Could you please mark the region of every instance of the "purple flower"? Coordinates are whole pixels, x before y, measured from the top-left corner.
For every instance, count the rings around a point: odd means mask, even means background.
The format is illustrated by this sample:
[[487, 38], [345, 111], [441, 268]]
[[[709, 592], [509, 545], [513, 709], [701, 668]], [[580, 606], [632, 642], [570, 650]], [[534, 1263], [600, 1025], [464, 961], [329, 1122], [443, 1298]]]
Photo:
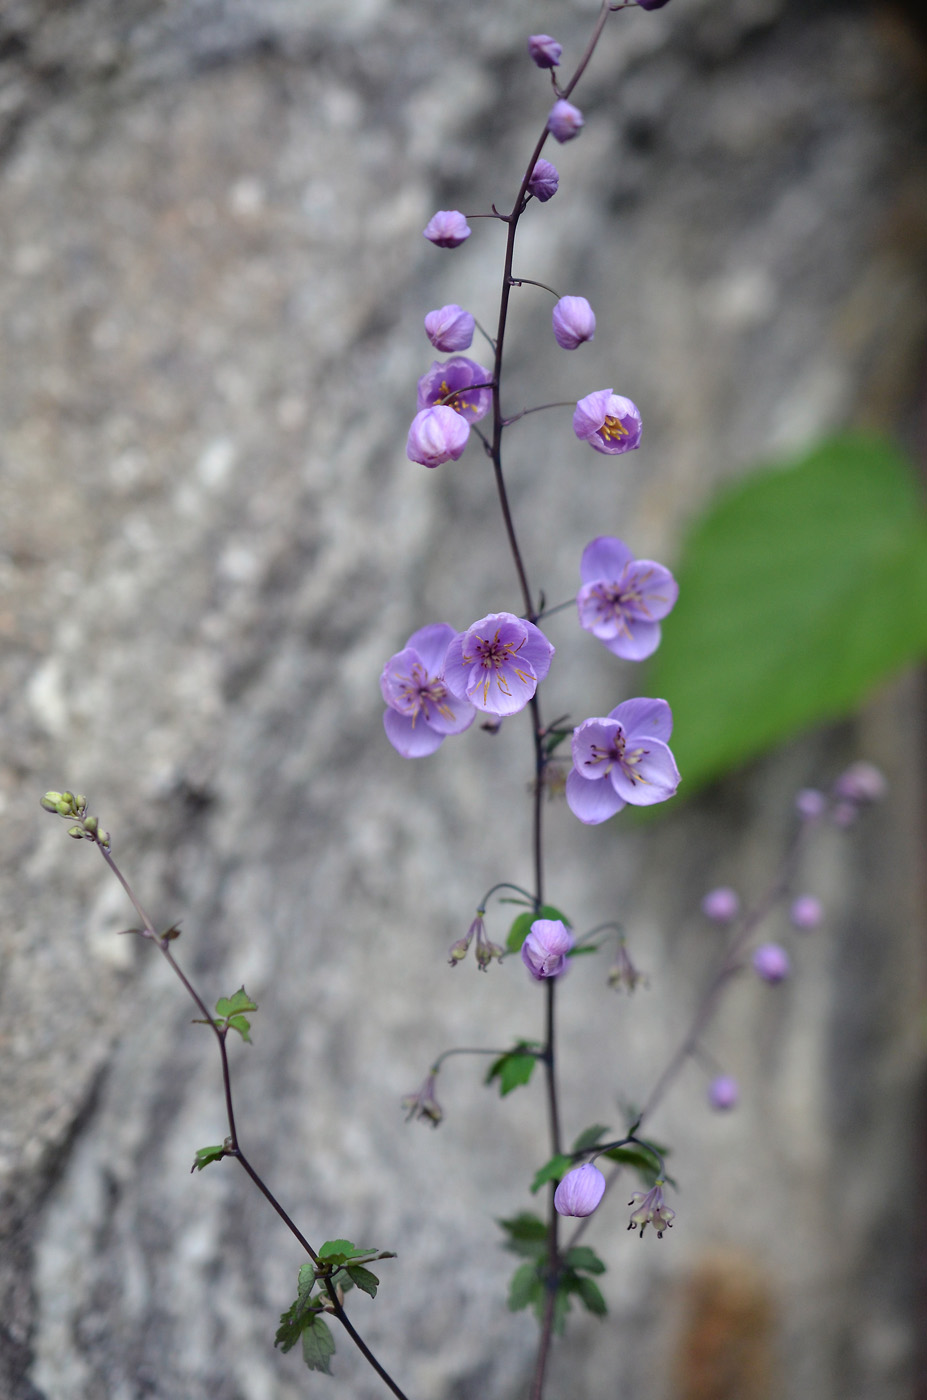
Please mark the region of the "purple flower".
[[426, 334], [433, 347], [442, 352], [449, 352], [467, 349], [472, 343], [475, 325], [473, 315], [455, 304], [450, 304], [441, 308], [430, 311], [424, 320]]
[[597, 451], [611, 455], [619, 454], [636, 448], [640, 445], [642, 427], [640, 413], [631, 400], [615, 394], [611, 388], [595, 391], [578, 402], [573, 417], [573, 431], [580, 440], [585, 441]]
[[649, 11], [655, 10], [664, 6], [669, 0], [635, 0], [639, 7]]
[[629, 1230], [640, 1228], [641, 1238], [647, 1224], [652, 1224], [659, 1239], [666, 1229], [670, 1228], [676, 1213], [666, 1206], [662, 1189], [666, 1182], [659, 1178], [649, 1192], [638, 1191], [633, 1193], [628, 1205], [637, 1205], [630, 1218]]
[[544, 34], [530, 36], [528, 42], [528, 51], [535, 64], [540, 68], [545, 68], [549, 69], [559, 65], [562, 52], [562, 45], [548, 35]]
[[406, 1122], [414, 1118], [431, 1123], [433, 1127], [437, 1127], [444, 1115], [435, 1093], [437, 1071], [433, 1069], [418, 1090], [404, 1097], [401, 1104], [406, 1113]]
[[593, 340], [596, 326], [596, 318], [587, 298], [575, 296], [567, 296], [559, 299], [552, 313], [553, 332], [558, 345], [563, 349], [572, 350], [584, 342]]
[[555, 1210], [562, 1216], [585, 1217], [591, 1215], [598, 1206], [605, 1192], [606, 1184], [605, 1178], [601, 1171], [590, 1162], [568, 1172], [556, 1188], [554, 1199]]
[[446, 651], [456, 632], [448, 623], [428, 625], [414, 633], [401, 651], [390, 658], [383, 670], [380, 680], [381, 691], [387, 707], [383, 719], [385, 731], [391, 744], [404, 758], [416, 758], [436, 752], [447, 735], [462, 733], [472, 722], [476, 712], [470, 704], [450, 693], [443, 678]]
[[573, 767], [566, 782], [566, 798], [571, 811], [585, 824], [598, 824], [613, 816], [626, 805], [653, 805], [673, 796], [681, 778], [667, 743], [672, 731], [672, 717], [669, 705], [662, 699], [637, 698], [622, 702], [607, 717], [587, 719], [574, 730], [572, 743]]
[[452, 248], [459, 246], [470, 236], [471, 231], [463, 214], [456, 210], [442, 210], [436, 212], [423, 231], [425, 237], [439, 247]]
[[560, 976], [566, 969], [568, 952], [573, 948], [575, 941], [574, 934], [559, 920], [540, 919], [533, 922], [521, 950], [522, 960], [533, 978], [540, 981]]
[[720, 1075], [713, 1080], [709, 1088], [708, 1094], [709, 1102], [713, 1108], [723, 1111], [729, 1111], [735, 1107], [739, 1099], [739, 1087], [737, 1081], [730, 1076]]
[[[455, 356], [445, 361], [436, 361], [418, 381], [417, 408], [423, 410], [430, 406], [442, 406], [450, 408], [470, 424], [483, 418], [491, 407], [491, 387], [492, 373], [467, 357]], [[473, 390], [474, 385], [487, 386]]]
[[823, 919], [823, 907], [821, 901], [812, 895], [802, 895], [795, 899], [790, 908], [790, 919], [793, 926], [797, 929], [808, 931], [818, 927]]
[[407, 439], [407, 456], [413, 461], [433, 468], [449, 460], [458, 460], [465, 449], [470, 429], [468, 421], [452, 408], [438, 405], [417, 413], [410, 427]]
[[737, 916], [740, 906], [739, 897], [735, 891], [728, 887], [719, 887], [707, 893], [701, 903], [702, 912], [710, 919], [719, 923], [728, 923], [733, 921]]
[[451, 691], [489, 715], [503, 717], [519, 713], [535, 694], [538, 683], [546, 677], [555, 650], [541, 631], [531, 623], [510, 613], [504, 612], [486, 616], [458, 635], [449, 645], [445, 662], [445, 680]]
[[774, 943], [763, 943], [755, 950], [752, 961], [754, 969], [763, 981], [773, 985], [777, 984], [788, 978], [791, 970], [790, 960], [786, 951], [782, 946]]
[[796, 808], [802, 818], [808, 821], [819, 819], [826, 811], [827, 799], [824, 793], [816, 789], [807, 788], [799, 791], [796, 796]]
[[580, 624], [616, 656], [638, 661], [650, 656], [661, 641], [660, 619], [666, 617], [673, 607], [678, 596], [678, 586], [672, 574], [664, 566], [649, 560], [635, 560], [630, 550], [619, 538], [603, 536], [593, 540], [584, 549], [580, 565], [582, 585], [577, 597]]
[[564, 143], [576, 137], [579, 133], [584, 124], [584, 118], [580, 110], [564, 99], [559, 99], [553, 106], [549, 114], [547, 122], [547, 129], [560, 144]]
[[837, 779], [834, 787], [835, 796], [861, 805], [880, 801], [885, 797], [888, 785], [882, 772], [874, 765], [865, 761], [856, 761]]
[[539, 158], [534, 167], [526, 189], [540, 202], [547, 202], [557, 191], [559, 183], [559, 174], [554, 165], [545, 159]]

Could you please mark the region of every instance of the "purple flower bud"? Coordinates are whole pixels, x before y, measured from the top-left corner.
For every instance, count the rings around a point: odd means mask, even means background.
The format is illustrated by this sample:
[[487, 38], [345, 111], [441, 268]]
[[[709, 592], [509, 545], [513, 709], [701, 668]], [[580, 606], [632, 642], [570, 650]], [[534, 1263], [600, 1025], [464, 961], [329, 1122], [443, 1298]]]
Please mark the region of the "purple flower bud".
[[532, 59], [539, 68], [552, 68], [559, 65], [562, 52], [562, 45], [548, 35], [544, 34], [530, 36], [528, 42], [528, 51]]
[[584, 119], [580, 110], [564, 99], [559, 99], [552, 108], [548, 116], [547, 129], [560, 144], [565, 143], [578, 135], [584, 124]]
[[605, 1178], [601, 1171], [591, 1163], [587, 1163], [572, 1170], [562, 1179], [555, 1191], [554, 1204], [556, 1211], [562, 1216], [583, 1217], [591, 1215], [599, 1205], [605, 1191], [606, 1183]]
[[594, 340], [596, 318], [589, 303], [585, 298], [576, 296], [566, 296], [559, 300], [553, 310], [552, 316], [553, 332], [558, 345], [563, 349], [572, 350], [577, 348], [582, 342]]
[[652, 1224], [657, 1233], [658, 1238], [661, 1238], [665, 1230], [671, 1227], [676, 1212], [666, 1206], [663, 1193], [664, 1180], [658, 1179], [652, 1189], [648, 1192], [638, 1191], [633, 1193], [628, 1205], [637, 1205], [630, 1218], [629, 1230], [640, 1228], [641, 1239], [647, 1224]]
[[641, 416], [636, 406], [627, 398], [617, 395], [610, 388], [595, 391], [578, 402], [573, 417], [573, 431], [580, 440], [587, 442], [594, 450], [609, 455], [617, 455], [639, 447], [642, 431]]
[[540, 202], [547, 202], [557, 191], [559, 183], [559, 174], [554, 165], [545, 159], [539, 158], [535, 165], [527, 186], [528, 192]]
[[412, 460], [432, 469], [449, 460], [458, 460], [465, 448], [470, 430], [468, 421], [449, 406], [437, 406], [428, 408], [416, 414], [410, 427], [407, 440], [407, 456]]
[[574, 934], [560, 921], [539, 919], [533, 922], [521, 950], [522, 959], [534, 980], [543, 980], [561, 975], [566, 970], [567, 954], [575, 944]]
[[762, 980], [770, 984], [777, 984], [789, 977], [791, 969], [790, 961], [786, 950], [780, 945], [773, 943], [766, 943], [761, 945], [755, 950], [752, 961], [755, 970]]
[[790, 913], [790, 920], [795, 928], [806, 931], [816, 928], [820, 925], [823, 917], [823, 907], [821, 901], [811, 895], [802, 895], [795, 899], [791, 906]]
[[469, 348], [473, 339], [475, 324], [473, 315], [455, 304], [451, 304], [431, 311], [425, 317], [424, 324], [427, 337], [436, 349], [443, 352], [452, 352]]
[[807, 788], [799, 791], [796, 797], [796, 808], [802, 818], [809, 821], [819, 819], [826, 811], [827, 799], [824, 793], [816, 789]]
[[739, 1087], [737, 1081], [730, 1076], [720, 1075], [713, 1080], [709, 1088], [708, 1094], [709, 1102], [713, 1108], [723, 1111], [729, 1111], [735, 1107], [739, 1099]]
[[456, 210], [442, 210], [436, 212], [423, 231], [425, 237], [439, 247], [452, 248], [459, 246], [470, 236], [471, 231], [463, 214]]
[[887, 791], [887, 782], [881, 771], [874, 765], [865, 761], [859, 761], [852, 764], [837, 780], [834, 786], [835, 796], [859, 804], [875, 803], [883, 799]]
[[669, 0], [635, 0], [639, 7], [649, 11], [662, 8]]
[[706, 894], [702, 901], [701, 906], [703, 913], [710, 919], [719, 923], [729, 923], [737, 917], [740, 907], [739, 897], [735, 891], [728, 887], [719, 887]]

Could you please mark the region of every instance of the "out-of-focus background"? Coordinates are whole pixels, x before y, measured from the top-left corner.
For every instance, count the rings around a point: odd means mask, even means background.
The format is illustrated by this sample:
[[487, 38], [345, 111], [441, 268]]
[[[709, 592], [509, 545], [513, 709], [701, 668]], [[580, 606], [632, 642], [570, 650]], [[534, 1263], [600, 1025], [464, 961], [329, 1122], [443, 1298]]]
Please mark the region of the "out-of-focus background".
[[[597, 5], [450, 0], [7, 0], [0, 8], [0, 227], [3, 820], [0, 1126], [0, 1392], [11, 1400], [279, 1400], [331, 1392], [366, 1400], [384, 1391], [340, 1335], [334, 1382], [272, 1349], [273, 1329], [294, 1293], [299, 1251], [232, 1163], [189, 1175], [194, 1150], [225, 1135], [215, 1051], [155, 951], [117, 933], [133, 916], [99, 860], [37, 806], [46, 787], [88, 792], [143, 900], [163, 924], [182, 920], [178, 954], [212, 998], [244, 984], [259, 1003], [252, 1047], [233, 1047], [242, 1143], [313, 1242], [338, 1235], [396, 1250], [377, 1300], [352, 1303], [356, 1323], [414, 1400], [499, 1400], [524, 1394], [537, 1328], [503, 1303], [512, 1267], [493, 1218], [531, 1207], [527, 1184], [547, 1154], [539, 1089], [498, 1097], [464, 1059], [441, 1074], [442, 1128], [403, 1123], [398, 1105], [442, 1048], [540, 1034], [540, 998], [516, 959], [482, 977], [445, 959], [494, 880], [530, 880], [527, 726], [450, 741], [432, 759], [406, 764], [384, 741], [377, 679], [384, 661], [423, 623], [521, 608], [485, 461], [478, 450], [433, 473], [405, 460], [416, 380], [433, 358], [420, 324], [426, 310], [455, 300], [493, 323], [503, 232], [482, 220], [458, 252], [436, 251], [420, 234], [433, 210], [509, 202], [551, 98], [524, 50], [529, 32], [551, 31], [577, 59]], [[709, 1111], [706, 1066], [690, 1063], [650, 1126], [672, 1149], [677, 1225], [662, 1241], [628, 1235], [623, 1186], [598, 1213], [589, 1237], [607, 1261], [608, 1319], [574, 1316], [553, 1360], [549, 1395], [598, 1400], [904, 1400], [916, 1394], [924, 1053], [923, 686], [911, 670], [875, 686], [855, 717], [814, 729], [730, 774], [657, 823], [581, 828], [562, 805], [550, 807], [551, 897], [583, 928], [617, 916], [651, 985], [628, 1000], [605, 987], [603, 962], [583, 958], [564, 985], [562, 1047], [566, 1130], [623, 1122], [623, 1105], [646, 1096], [709, 976], [724, 936], [698, 913], [706, 889], [731, 883], [748, 899], [766, 886], [792, 829], [794, 794], [864, 756], [887, 774], [889, 800], [846, 833], [825, 829], [799, 880], [827, 906], [822, 928], [791, 943], [795, 978], [777, 989], [738, 981], [704, 1045], [743, 1090], [735, 1113]], [[510, 409], [612, 385], [642, 407], [645, 442], [630, 458], [597, 457], [572, 437], [568, 412], [535, 416], [510, 433], [510, 489], [533, 577], [552, 601], [572, 596], [582, 545], [605, 531], [672, 565], [715, 488], [845, 427], [874, 429], [921, 449], [927, 285], [923, 37], [902, 5], [676, 0], [660, 12], [616, 15], [578, 96], [587, 128], [557, 154], [561, 192], [524, 218], [516, 270], [593, 302], [596, 340], [568, 356], [552, 342], [547, 294], [528, 287], [514, 299], [507, 399]], [[548, 628], [558, 650], [544, 711], [601, 715], [642, 685], [563, 613]]]

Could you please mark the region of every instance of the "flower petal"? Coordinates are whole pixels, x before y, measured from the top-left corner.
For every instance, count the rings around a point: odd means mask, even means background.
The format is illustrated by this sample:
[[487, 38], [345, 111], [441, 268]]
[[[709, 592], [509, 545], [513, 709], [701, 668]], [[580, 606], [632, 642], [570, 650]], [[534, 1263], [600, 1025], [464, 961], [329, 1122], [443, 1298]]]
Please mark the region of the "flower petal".
[[442, 676], [447, 648], [456, 635], [456, 629], [446, 623], [429, 624], [413, 633], [408, 640], [406, 647], [416, 650], [429, 676]]
[[616, 720], [622, 725], [631, 743], [637, 735], [648, 736], [666, 741], [671, 737], [673, 725], [672, 712], [667, 702], [661, 699], [635, 698], [623, 702], [610, 712], [609, 719]]
[[648, 737], [635, 742], [629, 737], [625, 752], [625, 761], [634, 775], [633, 779], [622, 765], [615, 763], [610, 773], [611, 784], [619, 797], [632, 805], [649, 806], [665, 801], [675, 794], [680, 778], [672, 753], [662, 741]]
[[655, 561], [640, 559], [629, 564], [622, 579], [623, 589], [628, 595], [627, 612], [632, 616], [637, 616], [644, 620], [653, 621], [664, 619], [672, 609], [678, 597], [678, 584], [670, 571]]
[[388, 739], [399, 754], [406, 758], [414, 758], [426, 756], [436, 751], [443, 742], [444, 737], [419, 719], [416, 723], [410, 717], [398, 713], [394, 710], [386, 709], [383, 718], [384, 728]]
[[585, 780], [598, 780], [607, 773], [609, 765], [608, 755], [613, 751], [620, 727], [612, 718], [590, 718], [575, 728], [572, 739], [572, 753], [574, 768], [578, 776]]
[[634, 661], [640, 661], [650, 656], [658, 648], [661, 638], [661, 625], [657, 622], [651, 622], [625, 617], [623, 626], [616, 636], [609, 638], [602, 636], [600, 630], [594, 633], [606, 648], [615, 655], [621, 658]]
[[622, 809], [626, 804], [617, 794], [611, 784], [606, 781], [593, 782], [582, 778], [574, 768], [568, 776], [566, 786], [566, 799], [571, 811], [583, 824], [598, 824], [608, 819]]
[[580, 575], [582, 584], [588, 584], [600, 581], [617, 581], [621, 576], [626, 565], [632, 562], [634, 558], [632, 551], [617, 537], [601, 536], [592, 540], [584, 549], [580, 564]]

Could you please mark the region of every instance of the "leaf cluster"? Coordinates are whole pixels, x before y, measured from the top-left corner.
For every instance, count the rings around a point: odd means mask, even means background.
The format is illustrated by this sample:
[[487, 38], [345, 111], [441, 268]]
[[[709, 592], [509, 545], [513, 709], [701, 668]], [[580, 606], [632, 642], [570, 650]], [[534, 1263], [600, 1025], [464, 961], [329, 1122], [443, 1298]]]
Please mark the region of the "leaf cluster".
[[335, 1311], [329, 1289], [335, 1288], [339, 1301], [354, 1286], [372, 1297], [376, 1296], [379, 1278], [365, 1266], [374, 1260], [394, 1258], [395, 1253], [357, 1246], [347, 1239], [335, 1239], [324, 1243], [318, 1250], [318, 1263], [305, 1263], [299, 1270], [297, 1296], [290, 1308], [282, 1314], [275, 1338], [275, 1345], [287, 1352], [301, 1341], [303, 1358], [309, 1369], [331, 1374], [330, 1361], [336, 1350], [333, 1335], [322, 1314]]
[[[532, 1213], [524, 1212], [515, 1217], [498, 1222], [507, 1235], [504, 1247], [527, 1260], [515, 1270], [510, 1284], [508, 1306], [512, 1312], [532, 1307], [538, 1322], [542, 1324], [551, 1282], [548, 1253], [548, 1226]], [[562, 1335], [574, 1296], [590, 1312], [597, 1316], [605, 1316], [607, 1306], [599, 1288], [590, 1275], [601, 1275], [607, 1267], [589, 1246], [579, 1245], [568, 1250], [562, 1255], [554, 1286], [553, 1330]]]

